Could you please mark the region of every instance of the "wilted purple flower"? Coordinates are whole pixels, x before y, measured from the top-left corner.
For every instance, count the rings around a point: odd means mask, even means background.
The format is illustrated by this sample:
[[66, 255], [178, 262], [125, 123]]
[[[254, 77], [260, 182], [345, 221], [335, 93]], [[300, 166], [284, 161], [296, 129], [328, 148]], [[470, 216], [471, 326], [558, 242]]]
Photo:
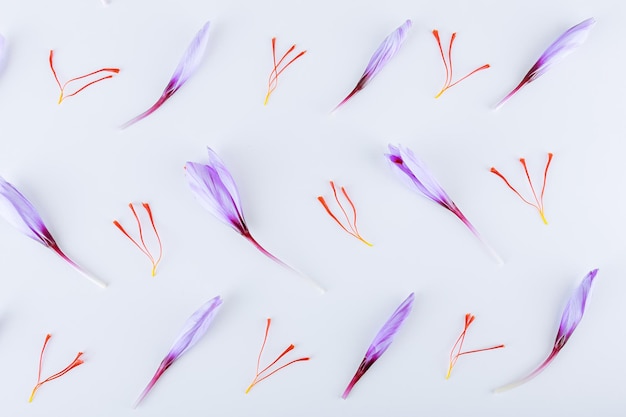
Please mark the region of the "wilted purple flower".
[[135, 407], [140, 403], [151, 390], [158, 380], [169, 367], [189, 349], [197, 343], [207, 331], [222, 302], [219, 295], [204, 304], [188, 318], [179, 336], [176, 340], [167, 354], [162, 361], [153, 377], [133, 406]]
[[500, 264], [504, 263], [497, 253], [484, 241], [479, 233], [451, 199], [422, 161], [414, 155], [411, 150], [400, 145], [397, 148], [389, 143], [389, 154], [384, 154], [394, 167], [401, 173], [400, 177], [411, 188], [417, 191], [432, 201], [440, 205], [456, 215], [480, 241], [486, 249], [494, 258]]
[[342, 398], [345, 400], [355, 385], [367, 371], [382, 355], [388, 348], [392, 342], [396, 334], [405, 320], [411, 312], [414, 300], [414, 293], [411, 293], [394, 312], [374, 338], [355, 374], [343, 393]]
[[5, 180], [0, 175], [0, 216], [5, 218], [8, 222], [24, 234], [34, 240], [51, 249], [81, 274], [95, 284], [106, 289], [106, 284], [88, 273], [61, 251], [59, 247], [47, 228], [38, 212], [26, 197], [21, 194], [16, 188]]
[[308, 277], [282, 261], [264, 248], [254, 239], [249, 230], [243, 214], [238, 190], [235, 181], [221, 160], [213, 150], [208, 147], [209, 161], [207, 165], [188, 161], [185, 166], [187, 181], [194, 195], [203, 207], [220, 220], [234, 229], [256, 247], [262, 253], [280, 265], [297, 273], [311, 282], [315, 287], [324, 292], [322, 288]]
[[585, 309], [588, 296], [593, 282], [599, 269], [594, 269], [586, 275], [579, 286], [569, 300], [562, 315], [558, 331], [555, 340], [553, 348], [546, 360], [527, 376], [516, 382], [506, 385], [495, 390], [495, 392], [502, 392], [514, 388], [527, 382], [535, 377], [539, 374], [550, 364], [565, 345], [582, 319]]
[[595, 18], [590, 18], [572, 27], [565, 32], [547, 48], [537, 61], [523, 78], [519, 85], [515, 88], [497, 104], [496, 109], [499, 108], [524, 86], [538, 78], [551, 68], [555, 64], [560, 61], [583, 44], [595, 22]]
[[406, 20], [404, 23], [388, 36], [382, 42], [371, 58], [362, 76], [352, 91], [337, 105], [333, 111], [337, 110], [353, 96], [367, 85], [382, 69], [398, 52], [400, 48], [406, 39], [408, 31], [412, 25], [411, 20]]
[[207, 21], [191, 42], [169, 81], [160, 98], [149, 109], [122, 125], [123, 129], [143, 119], [151, 114], [164, 104], [169, 98], [181, 88], [199, 67], [207, 47], [210, 22]]

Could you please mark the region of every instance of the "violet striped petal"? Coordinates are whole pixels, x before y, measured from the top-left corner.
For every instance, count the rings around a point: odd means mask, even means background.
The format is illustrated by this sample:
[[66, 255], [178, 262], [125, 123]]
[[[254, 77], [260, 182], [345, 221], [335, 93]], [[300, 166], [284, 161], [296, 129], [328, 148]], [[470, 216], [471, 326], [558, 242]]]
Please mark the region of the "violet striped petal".
[[381, 44], [370, 59], [365, 70], [360, 79], [352, 91], [335, 107], [334, 111], [343, 105], [353, 96], [367, 85], [399, 51], [407, 37], [408, 31], [412, 25], [411, 20], [406, 20], [402, 25], [384, 39]]
[[594, 280], [599, 269], [594, 269], [587, 274], [568, 301], [561, 318], [559, 327], [551, 353], [548, 356], [537, 368], [524, 378], [496, 389], [494, 392], [499, 393], [519, 386], [529, 381], [544, 371], [549, 364], [553, 361], [561, 350], [565, 345], [582, 319], [586, 306], [589, 293]]
[[245, 235], [249, 233], [243, 213], [238, 190], [235, 181], [221, 160], [211, 148], [207, 148], [209, 156], [209, 164], [204, 164], [189, 162], [185, 164], [186, 177], [189, 185], [195, 197], [202, 206], [220, 220], [233, 228], [240, 234]]
[[44, 223], [41, 217], [31, 202], [12, 185], [0, 176], [0, 217], [4, 217], [8, 222], [21, 232], [32, 239], [52, 250], [81, 274], [95, 284], [102, 288], [106, 288], [106, 284], [97, 278], [88, 273], [66, 255], [59, 247]]
[[567, 30], [548, 47], [524, 77], [520, 83], [496, 105], [496, 109], [498, 109], [523, 87], [541, 76], [553, 66], [575, 50], [583, 44], [587, 38], [589, 33], [595, 22], [595, 18], [589, 18]]
[[174, 93], [180, 89], [195, 72], [200, 65], [204, 56], [208, 42], [208, 38], [210, 22], [208, 20], [193, 39], [179, 63], [161, 96], [154, 105], [144, 112], [122, 125], [123, 129], [143, 119], [151, 114], [164, 104]]
[[394, 312], [374, 338], [355, 374], [343, 393], [342, 398], [345, 400], [355, 385], [371, 366], [375, 362], [379, 359], [392, 343], [393, 339], [408, 316], [411, 312], [414, 300], [414, 293], [411, 293]]
[[217, 296], [204, 304], [196, 311], [192, 315], [186, 322], [180, 334], [159, 366], [153, 377], [148, 384], [135, 403], [133, 407], [135, 407], [143, 400], [166, 370], [188, 350], [198, 342], [206, 333], [218, 310], [222, 303], [220, 296]]

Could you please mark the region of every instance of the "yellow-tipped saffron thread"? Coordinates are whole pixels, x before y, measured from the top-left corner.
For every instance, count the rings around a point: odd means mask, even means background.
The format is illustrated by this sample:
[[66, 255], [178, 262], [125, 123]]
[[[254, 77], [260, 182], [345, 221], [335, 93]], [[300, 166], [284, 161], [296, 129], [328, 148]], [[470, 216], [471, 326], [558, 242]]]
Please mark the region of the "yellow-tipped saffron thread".
[[280, 69], [278, 68], [283, 62], [288, 55], [293, 52], [296, 46], [295, 44], [291, 46], [278, 62], [276, 60], [276, 50], [275, 48], [276, 40], [275, 36], [272, 41], [273, 68], [270, 74], [268, 84], [268, 90], [264, 101], [264, 105], [267, 105], [269, 99], [271, 94], [273, 93], [277, 86], [277, 81], [280, 74], [295, 61], [306, 53], [306, 50], [299, 53], [292, 59]]
[[116, 219], [113, 223], [138, 249], [148, 257], [152, 265], [151, 273], [153, 277], [156, 275], [156, 269], [162, 258], [163, 247], [160, 237], [154, 222], [152, 211], [148, 203], [142, 203], [142, 206], [147, 214], [158, 243], [159, 249], [159, 255], [155, 258], [148, 248], [144, 240], [142, 224], [132, 203], [129, 203], [129, 206], [137, 223], [141, 245], [134, 239], [130, 235]]
[[464, 329], [460, 336], [457, 339], [451, 351], [450, 356], [449, 368], [445, 379], [449, 379], [451, 372], [457, 361], [460, 356], [468, 354], [491, 350], [502, 348], [506, 346], [502, 344], [492, 347], [474, 350], [462, 352], [462, 349], [466, 334], [467, 330], [474, 320], [475, 316], [469, 313], [465, 315], [465, 322]]
[[53, 50], [50, 50], [49, 59], [49, 64], [54, 77], [57, 84], [60, 90], [59, 100], [57, 104], [61, 104], [64, 99], [75, 95], [79, 93], [88, 87], [94, 84], [99, 82], [113, 77], [113, 75], [108, 75], [87, 83], [76, 91], [70, 94], [65, 95], [65, 89], [68, 84], [72, 82], [86, 78], [103, 72], [114, 73], [116, 74], [120, 72], [120, 68], [103, 68], [78, 77], [73, 78], [67, 81], [63, 84], [60, 82], [54, 67], [53, 62]]
[[284, 368], [294, 363], [303, 361], [307, 361], [311, 358], [307, 357], [304, 357], [293, 360], [281, 366], [265, 375], [261, 375], [267, 371], [289, 352], [296, 347], [292, 344], [291, 344], [271, 363], [266, 367], [259, 371], [261, 358], [263, 352], [265, 347], [268, 336], [270, 326], [271, 322], [271, 318], [268, 318], [266, 327], [265, 334], [261, 348], [258, 356], [255, 376], [252, 382], [245, 391], [246, 394], [258, 383]]
[[344, 226], [340, 220], [333, 214], [323, 196], [318, 196], [317, 198], [331, 218], [345, 231], [370, 247], [374, 245], [365, 240], [360, 234], [357, 227], [357, 212], [355, 206], [342, 185], [341, 192], [350, 205], [353, 214], [351, 219], [339, 199], [335, 185], [333, 181], [329, 181], [333, 191], [334, 197], [342, 212], [346, 220], [348, 227]]
[[544, 224], [548, 224], [545, 214], [545, 210], [543, 200], [547, 180], [547, 176], [550, 164], [553, 157], [553, 153], [548, 153], [548, 159], [545, 167], [542, 186], [539, 198], [536, 193], [528, 171], [525, 159], [521, 157], [519, 160], [523, 167], [532, 192], [535, 203], [533, 203], [524, 198], [509, 182], [494, 166], [489, 170], [502, 179], [509, 188], [523, 201], [527, 204], [537, 209]]
[[440, 91], [434, 98], [439, 98], [446, 90], [454, 86], [479, 71], [490, 68], [490, 64], [486, 64], [472, 71], [463, 77], [453, 83], [452, 79], [453, 75], [452, 56], [452, 49], [453, 43], [456, 37], [456, 32], [452, 34], [448, 50], [448, 58], [449, 64], [446, 60], [446, 56], [444, 52], [442, 47], [441, 42], [439, 35], [438, 30], [434, 29], [432, 32], [438, 44], [440, 52], [442, 58], [446, 73], [446, 79], [443, 87]]
[[76, 367], [84, 363], [84, 361], [80, 358], [83, 354], [83, 352], [79, 352], [73, 361], [67, 367], [53, 375], [42, 381], [41, 380], [42, 365], [44, 352], [49, 341], [52, 335], [47, 334], [40, 354], [39, 362], [37, 383], [33, 389], [29, 398], [28, 403], [32, 402], [37, 391], [42, 385], [48, 382], [58, 378], [64, 375], [71, 370]]

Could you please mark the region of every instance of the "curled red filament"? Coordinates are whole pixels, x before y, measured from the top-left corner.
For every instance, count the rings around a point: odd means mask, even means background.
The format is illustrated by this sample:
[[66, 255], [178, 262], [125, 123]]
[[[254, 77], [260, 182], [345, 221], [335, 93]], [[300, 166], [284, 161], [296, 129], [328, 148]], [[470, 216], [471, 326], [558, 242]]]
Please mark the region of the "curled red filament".
[[155, 257], [151, 252], [147, 246], [144, 239], [143, 228], [140, 219], [135, 210], [133, 203], [129, 203], [129, 206], [137, 223], [139, 235], [139, 243], [132, 237], [130, 235], [116, 219], [113, 223], [142, 253], [148, 257], [152, 265], [151, 273], [153, 277], [155, 276], [157, 267], [162, 258], [162, 251], [163, 253], [162, 243], [159, 234], [155, 225], [153, 215], [150, 207], [148, 203], [142, 203], [142, 206], [147, 214], [158, 244], [159, 252], [158, 257]]
[[466, 334], [469, 327], [476, 317], [469, 313], [465, 315], [465, 321], [464, 330], [458, 338], [453, 347], [451, 351], [450, 356], [449, 368], [445, 379], [449, 379], [451, 372], [457, 361], [460, 356], [463, 355], [485, 351], [497, 349], [506, 347], [503, 344], [487, 348], [473, 350], [462, 352], [462, 349]]
[[64, 375], [76, 367], [84, 363], [84, 361], [80, 358], [83, 354], [83, 352], [79, 352], [75, 358], [67, 367], [60, 371], [54, 374], [42, 381], [41, 379], [42, 365], [44, 352], [49, 341], [52, 335], [47, 334], [40, 354], [39, 362], [37, 383], [33, 389], [28, 401], [32, 402], [35, 395], [38, 389], [44, 384], [60, 377]]
[[75, 81], [94, 76], [94, 75], [102, 73], [114, 73], [116, 74], [120, 72], [120, 68], [103, 68], [78, 77], [72, 78], [61, 85], [53, 64], [53, 50], [50, 50], [49, 59], [49, 64], [54, 77], [57, 84], [60, 90], [60, 94], [58, 102], [59, 105], [66, 98], [73, 96], [79, 93], [88, 87], [94, 84], [99, 82], [113, 77], [113, 75], [107, 75], [97, 79], [89, 82], [81, 87], [77, 90], [70, 94], [65, 94], [65, 89], [67, 85]]
[[332, 188], [334, 197], [344, 216], [347, 224], [347, 227], [343, 225], [341, 221], [333, 214], [323, 196], [318, 196], [317, 198], [320, 202], [326, 211], [335, 222], [345, 231], [362, 242], [371, 247], [373, 245], [364, 239], [360, 234], [357, 227], [357, 211], [352, 201], [343, 186], [340, 188], [343, 195], [348, 202], [351, 208], [352, 216], [349, 216], [346, 210], [340, 201], [338, 195], [334, 182], [330, 181], [331, 188]]
[[439, 98], [446, 90], [454, 86], [477, 72], [491, 67], [487, 64], [477, 68], [458, 80], [454, 82], [452, 81], [453, 77], [452, 54], [452, 48], [454, 41], [456, 37], [456, 32], [452, 34], [448, 50], [447, 58], [449, 62], [449, 64], [446, 60], [446, 56], [444, 53], [439, 35], [438, 30], [434, 29], [432, 32], [438, 44], [440, 52], [443, 62], [446, 73], [446, 79], [444, 85], [440, 91], [434, 98]]
[[252, 382], [245, 391], [246, 394], [258, 383], [284, 368], [294, 363], [302, 361], [308, 361], [310, 357], [304, 357], [293, 360], [281, 366], [266, 374], [273, 365], [274, 365], [289, 352], [296, 347], [292, 344], [291, 344], [271, 363], [263, 369], [259, 371], [260, 365], [261, 357], [265, 347], [271, 322], [271, 318], [268, 318], [263, 342], [258, 356], [256, 368], [255, 376]]
[[535, 189], [530, 178], [525, 159], [521, 157], [519, 160], [523, 167], [532, 192], [535, 203], [532, 202], [524, 198], [509, 182], [494, 166], [489, 170], [502, 179], [505, 183], [522, 201], [538, 210], [542, 220], [547, 226], [548, 222], [545, 216], [545, 212], [543, 200], [547, 179], [548, 170], [553, 157], [553, 153], [548, 153], [548, 159], [545, 168], [543, 178], [543, 182], [540, 194], [538, 198]]
[[306, 50], [299, 53], [293, 58], [279, 69], [284, 60], [293, 52], [296, 46], [295, 44], [291, 46], [283, 56], [277, 62], [276, 57], [276, 50], [275, 46], [276, 42], [275, 36], [272, 41], [273, 68], [270, 74], [268, 84], [268, 90], [265, 98], [264, 105], [267, 105], [270, 96], [274, 91], [277, 88], [278, 78], [281, 73], [295, 61], [306, 53]]

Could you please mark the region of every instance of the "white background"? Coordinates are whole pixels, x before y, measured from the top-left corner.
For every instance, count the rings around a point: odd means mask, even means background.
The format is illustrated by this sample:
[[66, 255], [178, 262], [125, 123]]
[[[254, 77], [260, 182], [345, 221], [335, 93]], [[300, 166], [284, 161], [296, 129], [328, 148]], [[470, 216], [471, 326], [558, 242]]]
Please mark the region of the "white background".
[[[110, 285], [103, 291], [83, 279], [49, 251], [0, 221], [0, 413], [4, 416], [196, 416], [219, 415], [302, 416], [525, 415], [614, 416], [624, 414], [624, 316], [625, 191], [623, 185], [625, 5], [616, 1], [271, 1], [114, 0], [105, 8], [98, 0], [0, 1], [0, 30], [9, 44], [7, 63], [0, 75], [0, 174], [30, 198], [67, 254]], [[184, 161], [206, 162], [206, 145], [218, 152], [238, 183], [249, 228], [263, 246], [327, 287], [323, 297], [297, 277], [263, 257], [247, 242], [200, 207], [186, 187]], [[393, 174], [383, 156], [389, 142], [405, 144], [423, 158], [456, 203], [506, 262], [498, 267], [463, 225], [450, 213], [408, 189]], [[530, 373], [550, 352], [564, 305], [584, 275], [595, 267], [601, 268], [582, 323], [551, 367], [533, 381], [508, 393], [492, 394], [493, 389]], [[152, 376], [189, 314], [218, 293], [225, 301], [207, 336], [169, 369], [136, 411], [130, 406]], [[497, 113], [492, 107], [515, 86], [547, 46], [565, 30], [592, 15], [598, 21], [587, 42], [553, 70], [525, 88]], [[154, 115], [123, 131], [118, 126], [147, 108], [158, 98], [190, 41], [207, 19], [212, 22], [208, 52], [197, 74]], [[155, 278], [150, 277], [150, 264], [112, 224], [114, 218], [135, 232], [128, 202], [150, 202], [164, 245], [164, 258]], [[415, 307], [390, 349], [367, 373], [344, 402], [340, 397], [375, 334], [400, 302], [415, 290]], [[330, 110], [352, 89], [381, 40], [409, 17], [414, 25], [402, 50], [365, 90], [331, 116]], [[375, 245], [371, 249], [338, 229], [316, 200], [317, 195], [331, 196], [328, 179], [346, 187], [358, 209], [361, 233]], [[549, 227], [488, 170], [494, 165], [527, 195], [529, 190], [517, 158], [526, 156], [533, 179], [539, 184], [548, 151], [555, 154], [544, 199]], [[252, 378], [267, 316], [274, 318], [263, 362], [269, 362], [291, 342], [297, 346], [291, 357], [311, 356], [311, 361], [289, 367], [244, 394]], [[62, 81], [102, 67], [120, 66], [120, 74], [56, 105], [58, 90], [46, 61], [51, 48]], [[309, 52], [285, 72], [267, 107], [262, 106], [271, 65], [270, 39], [276, 35], [279, 54], [295, 43]], [[436, 27], [445, 43], [457, 31], [454, 55], [455, 79], [484, 63], [493, 65], [434, 99], [446, 75], [432, 33]], [[38, 355], [46, 332], [53, 334], [44, 362], [44, 377], [64, 368], [80, 349], [87, 363], [41, 388], [32, 404], [26, 402], [36, 379]], [[505, 349], [462, 357], [446, 382], [448, 356], [469, 311], [477, 316], [466, 337], [466, 350], [506, 343]]]

